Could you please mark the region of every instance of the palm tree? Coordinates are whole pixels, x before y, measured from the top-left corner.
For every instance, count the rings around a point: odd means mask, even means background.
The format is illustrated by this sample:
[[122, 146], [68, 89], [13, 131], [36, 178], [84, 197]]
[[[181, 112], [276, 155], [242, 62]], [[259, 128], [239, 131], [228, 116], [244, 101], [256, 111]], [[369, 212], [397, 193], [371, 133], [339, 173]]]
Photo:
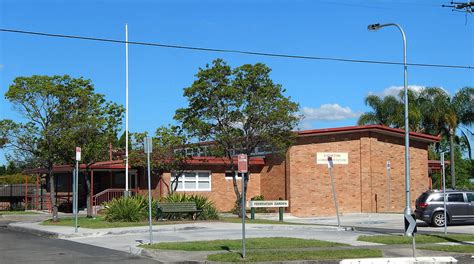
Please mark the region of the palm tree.
[[380, 97], [376, 95], [368, 95], [365, 99], [365, 104], [373, 109], [373, 111], [365, 113], [360, 116], [358, 121], [358, 125], [362, 125], [377, 124], [394, 127], [397, 127], [397, 113], [400, 107], [400, 102], [393, 96]]
[[[423, 114], [423, 125], [428, 133], [436, 135], [440, 134], [448, 137], [450, 150], [451, 187], [455, 189], [455, 164], [454, 157], [455, 139], [456, 131], [460, 125], [472, 125], [474, 118], [473, 114], [474, 102], [474, 88], [466, 87], [457, 92], [453, 97], [450, 97], [443, 89], [435, 87], [430, 87], [423, 90], [420, 95], [421, 101], [421, 107]], [[468, 149], [471, 149], [469, 142], [468, 143]]]
[[[398, 128], [404, 128], [404, 93], [402, 90], [399, 94], [398, 98], [390, 95], [383, 98], [375, 95], [370, 95], [366, 97], [365, 104], [371, 107], [373, 111], [362, 114], [359, 118], [358, 125], [378, 124]], [[419, 107], [419, 95], [416, 91], [408, 90], [409, 108], [409, 122], [410, 130], [416, 132], [423, 132], [423, 125], [421, 127], [422, 113]]]

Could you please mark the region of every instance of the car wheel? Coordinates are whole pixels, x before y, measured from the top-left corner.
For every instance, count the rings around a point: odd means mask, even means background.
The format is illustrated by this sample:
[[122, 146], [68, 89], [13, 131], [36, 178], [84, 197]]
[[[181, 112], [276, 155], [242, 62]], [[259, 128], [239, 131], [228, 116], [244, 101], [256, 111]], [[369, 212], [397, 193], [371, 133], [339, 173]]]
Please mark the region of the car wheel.
[[432, 225], [436, 227], [440, 227], [444, 226], [445, 222], [444, 212], [437, 212], [433, 214], [432, 221]]

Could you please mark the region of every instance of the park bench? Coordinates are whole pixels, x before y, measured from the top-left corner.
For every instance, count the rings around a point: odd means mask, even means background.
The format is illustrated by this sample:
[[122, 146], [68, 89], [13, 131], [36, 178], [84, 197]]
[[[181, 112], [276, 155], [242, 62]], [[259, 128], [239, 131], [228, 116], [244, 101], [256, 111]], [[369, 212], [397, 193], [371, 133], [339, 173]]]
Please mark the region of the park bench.
[[163, 219], [163, 216], [167, 214], [172, 215], [188, 214], [192, 214], [192, 218], [195, 219], [196, 217], [196, 213], [198, 213], [202, 211], [202, 210], [197, 209], [196, 203], [194, 202], [160, 202], [162, 203], [158, 203], [157, 210], [157, 218], [159, 219]]

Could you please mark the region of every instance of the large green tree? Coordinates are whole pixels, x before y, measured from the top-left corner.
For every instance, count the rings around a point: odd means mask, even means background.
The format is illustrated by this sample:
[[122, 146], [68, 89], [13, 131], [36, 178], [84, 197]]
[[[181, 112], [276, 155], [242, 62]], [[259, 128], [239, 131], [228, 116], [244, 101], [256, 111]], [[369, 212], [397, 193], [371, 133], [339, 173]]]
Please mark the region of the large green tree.
[[[422, 99], [421, 107], [424, 114], [424, 125], [428, 133], [437, 135], [441, 134], [447, 138], [449, 142], [450, 161], [451, 181], [451, 187], [456, 188], [455, 161], [456, 133], [461, 125], [471, 126], [474, 121], [474, 88], [470, 87], [461, 88], [452, 98], [444, 89], [434, 87], [423, 89], [420, 95]], [[471, 152], [471, 145], [467, 137], [465, 142], [468, 147], [468, 152]]]
[[[191, 86], [184, 89], [184, 95], [188, 101], [188, 106], [177, 110], [174, 118], [181, 122], [183, 127], [190, 136], [202, 141], [213, 141], [216, 152], [229, 159], [229, 168], [235, 174], [234, 155], [241, 153], [250, 156], [257, 146], [265, 146], [272, 150], [284, 151], [291, 144], [292, 130], [297, 124], [299, 120], [297, 113], [299, 106], [288, 97], [284, 96], [285, 91], [282, 86], [273, 82], [270, 77], [271, 69], [262, 63], [243, 65], [233, 69], [220, 59], [215, 59], [212, 64], [200, 69], [196, 75], [196, 79]], [[240, 205], [241, 196], [235, 176], [232, 181], [236, 198], [236, 203]], [[246, 190], [249, 177], [244, 177], [244, 189]]]
[[55, 197], [55, 177], [53, 171], [53, 165], [72, 163], [74, 155], [74, 147], [79, 146], [84, 148], [83, 158], [90, 163], [101, 157], [93, 153], [108, 149], [103, 147], [104, 142], [115, 130], [115, 125], [119, 125], [119, 117], [122, 111], [120, 107], [110, 102], [106, 102], [103, 95], [94, 94], [94, 88], [90, 81], [82, 78], [72, 78], [68, 76], [39, 76], [35, 75], [30, 77], [19, 77], [15, 79], [5, 95], [6, 99], [10, 101], [23, 119], [25, 123], [16, 123], [10, 120], [1, 120], [0, 125], [0, 132], [3, 138], [2, 147], [10, 147], [14, 154], [15, 159], [28, 162], [32, 166], [44, 166], [48, 172], [53, 221], [58, 221], [58, 208]]
[[[454, 189], [456, 185], [455, 168], [456, 163], [455, 153], [456, 141], [461, 142], [466, 145], [467, 151], [470, 158], [472, 150], [469, 135], [473, 136], [470, 128], [474, 121], [474, 88], [470, 87], [466, 87], [459, 90], [454, 96], [450, 96], [445, 90], [435, 87], [427, 87], [419, 92], [409, 91], [409, 119], [410, 131], [427, 133], [434, 135], [441, 135], [446, 138], [449, 143], [450, 157], [451, 185]], [[400, 93], [399, 97], [388, 96], [383, 98], [373, 95], [366, 96], [366, 104], [372, 108], [373, 110], [362, 115], [358, 121], [358, 125], [373, 124], [380, 124], [398, 128], [404, 128], [404, 114], [403, 93]], [[463, 140], [456, 140], [456, 133], [458, 130], [461, 134]]]
[[[190, 147], [187, 136], [181, 128], [177, 126], [170, 125], [168, 126], [162, 126], [156, 129], [155, 135], [152, 138], [153, 151], [150, 156], [151, 173], [152, 177], [157, 177], [159, 182], [162, 178], [164, 172], [172, 172], [171, 184], [167, 186], [167, 183], [163, 182], [167, 187], [169, 194], [176, 190], [177, 185], [176, 183], [187, 165], [187, 159], [185, 151], [184, 151], [186, 147]], [[146, 133], [132, 133], [132, 151], [130, 154], [130, 164], [135, 167], [147, 168], [147, 157], [143, 149], [143, 144]]]

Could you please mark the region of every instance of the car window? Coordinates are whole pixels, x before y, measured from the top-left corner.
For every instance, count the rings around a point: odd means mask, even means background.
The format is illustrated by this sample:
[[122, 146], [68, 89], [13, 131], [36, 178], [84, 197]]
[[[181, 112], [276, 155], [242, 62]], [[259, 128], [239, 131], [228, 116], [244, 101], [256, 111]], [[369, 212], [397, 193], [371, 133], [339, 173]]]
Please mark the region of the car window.
[[437, 195], [432, 197], [431, 202], [443, 202], [444, 200], [442, 195]]
[[448, 197], [448, 202], [464, 202], [464, 198], [462, 193], [452, 193], [454, 194], [449, 194]]
[[474, 193], [466, 193], [467, 195], [468, 202], [474, 202]]
[[417, 200], [419, 201], [417, 202], [422, 202], [422, 203], [426, 202], [426, 201], [429, 196], [429, 194], [427, 193], [423, 193]]

